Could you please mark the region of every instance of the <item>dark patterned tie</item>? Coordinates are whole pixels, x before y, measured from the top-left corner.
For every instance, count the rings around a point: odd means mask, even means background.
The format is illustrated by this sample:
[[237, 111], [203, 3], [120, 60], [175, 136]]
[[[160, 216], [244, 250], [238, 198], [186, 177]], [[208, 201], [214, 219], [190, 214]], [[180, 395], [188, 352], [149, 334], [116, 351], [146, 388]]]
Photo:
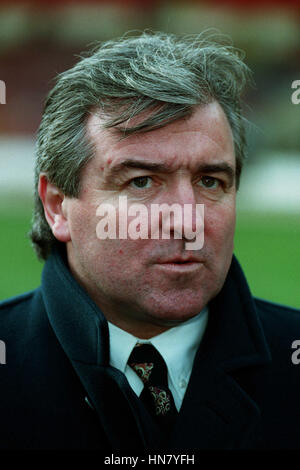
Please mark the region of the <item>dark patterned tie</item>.
[[137, 343], [132, 352], [129, 358], [128, 363], [143, 381], [144, 387], [140, 397], [150, 413], [158, 424], [163, 430], [166, 435], [170, 432], [174, 424], [175, 419], [178, 414], [172, 394], [168, 387], [167, 374], [167, 368], [164, 360], [155, 347], [150, 344], [145, 344]]

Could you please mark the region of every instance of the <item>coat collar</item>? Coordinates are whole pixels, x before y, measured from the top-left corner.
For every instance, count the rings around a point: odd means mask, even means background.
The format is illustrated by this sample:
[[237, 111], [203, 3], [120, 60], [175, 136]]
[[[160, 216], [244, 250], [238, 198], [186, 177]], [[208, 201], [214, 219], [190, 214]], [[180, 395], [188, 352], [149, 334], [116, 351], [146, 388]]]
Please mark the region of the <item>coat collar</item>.
[[[223, 289], [210, 304], [210, 313], [207, 328], [196, 356], [190, 381], [183, 403], [177, 424], [169, 443], [169, 448], [213, 448], [236, 447], [236, 441], [243, 447], [249, 443], [259, 422], [260, 412], [258, 406], [237, 383], [233, 378], [235, 370], [247, 367], [265, 364], [270, 361], [270, 354], [256, 310], [255, 304], [242, 271], [234, 255]], [[83, 289], [72, 276], [67, 266], [64, 248], [55, 248], [45, 264], [42, 279], [42, 293], [50, 323], [62, 347], [69, 358], [98, 414], [100, 420], [110, 440], [112, 448], [121, 449], [137, 449], [158, 448], [162, 436], [135, 396], [123, 374], [109, 365], [109, 339], [107, 322], [103, 314]], [[192, 429], [192, 432], [182, 433], [182, 429]]]
[[87, 293], [77, 282], [72, 275], [68, 267], [66, 255], [66, 251], [63, 244], [57, 244], [45, 264], [42, 275], [42, 293], [50, 323], [56, 334], [63, 348], [69, 359], [88, 364], [101, 365], [108, 365], [109, 361], [109, 341], [107, 321], [102, 313]]
[[42, 276], [42, 294], [49, 321], [61, 346], [68, 357], [87, 393], [89, 400], [93, 405], [110, 443], [112, 449], [139, 449], [158, 448], [162, 437], [159, 430], [130, 387], [124, 374], [109, 365], [109, 336], [107, 322], [103, 314], [81, 286], [75, 280], [68, 269], [64, 246], [57, 245], [45, 264]]
[[[237, 260], [233, 255], [231, 266], [223, 288], [216, 298], [210, 304], [210, 313], [207, 328], [194, 362], [191, 378], [182, 406], [178, 421], [168, 446], [174, 449], [192, 448], [197, 449], [225, 449], [252, 448], [259, 435], [261, 419], [261, 413], [257, 404], [237, 382], [234, 378], [235, 373], [240, 370], [268, 364], [271, 360], [271, 356], [257, 312], [254, 300], [249, 290], [246, 280]], [[188, 438], [181, 429], [193, 429], [193, 433], [189, 433]]]
[[242, 270], [235, 256], [233, 256], [231, 266], [223, 287], [219, 294], [210, 302], [210, 313], [206, 332], [200, 346], [198, 353], [198, 361], [204, 361], [227, 372], [235, 370], [252, 365], [267, 364], [271, 358], [269, 349], [264, 334], [253, 297], [250, 292], [248, 285]]

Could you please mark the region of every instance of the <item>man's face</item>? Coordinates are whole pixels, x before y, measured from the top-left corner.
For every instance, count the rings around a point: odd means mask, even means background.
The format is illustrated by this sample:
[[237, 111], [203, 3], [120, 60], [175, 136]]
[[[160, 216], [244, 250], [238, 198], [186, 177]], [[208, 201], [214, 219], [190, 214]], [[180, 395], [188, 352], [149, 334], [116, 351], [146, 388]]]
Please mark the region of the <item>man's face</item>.
[[[172, 123], [162, 128], [145, 133], [132, 135], [122, 140], [109, 130], [101, 129], [101, 119], [95, 115], [90, 116], [87, 125], [88, 134], [95, 144], [96, 152], [94, 158], [87, 164], [82, 173], [80, 194], [78, 198], [65, 198], [63, 205], [70, 235], [67, 245], [68, 258], [71, 270], [77, 280], [83, 285], [109, 321], [137, 336], [150, 337], [198, 314], [204, 307], [221, 289], [227, 274], [232, 257], [235, 222], [235, 159], [232, 133], [224, 112], [218, 103], [213, 103], [196, 108], [192, 116]], [[185, 239], [175, 239], [172, 224], [170, 239], [99, 239], [95, 231], [100, 218], [95, 214], [100, 203], [110, 203], [117, 207], [119, 196], [127, 196], [128, 207], [133, 203], [141, 203], [150, 210], [152, 204], [179, 204], [183, 208], [185, 204], [204, 204], [204, 247], [199, 250], [185, 250]], [[181, 262], [193, 256], [194, 261], [186, 264]]]

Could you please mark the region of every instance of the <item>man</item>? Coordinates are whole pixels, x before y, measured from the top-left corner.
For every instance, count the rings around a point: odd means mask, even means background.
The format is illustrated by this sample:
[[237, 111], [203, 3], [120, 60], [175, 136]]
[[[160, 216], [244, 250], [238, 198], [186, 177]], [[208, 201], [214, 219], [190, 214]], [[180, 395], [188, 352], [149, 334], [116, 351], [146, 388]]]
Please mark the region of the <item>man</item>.
[[[1, 304], [1, 339], [6, 343], [7, 363], [1, 369], [1, 447], [33, 449], [98, 449], [103, 451], [271, 448], [296, 448], [298, 443], [300, 405], [298, 397], [299, 373], [291, 360], [293, 340], [300, 338], [299, 311], [253, 298], [233, 251], [236, 197], [245, 151], [244, 124], [240, 112], [240, 95], [250, 76], [247, 67], [233, 48], [206, 36], [179, 38], [172, 35], [145, 33], [138, 37], [129, 37], [103, 44], [59, 77], [47, 100], [38, 138], [36, 172], [36, 205], [31, 236], [39, 257], [45, 259], [41, 288]], [[181, 214], [170, 213], [168, 225], [163, 210], [157, 219], [156, 236], [150, 232], [152, 209], [158, 205], [169, 207], [174, 204], [182, 210]], [[137, 203], [144, 215], [136, 221], [135, 236], [128, 236], [134, 222], [132, 209]], [[194, 237], [203, 230], [204, 242], [194, 250], [188, 228]], [[126, 209], [119, 203], [126, 201]]]

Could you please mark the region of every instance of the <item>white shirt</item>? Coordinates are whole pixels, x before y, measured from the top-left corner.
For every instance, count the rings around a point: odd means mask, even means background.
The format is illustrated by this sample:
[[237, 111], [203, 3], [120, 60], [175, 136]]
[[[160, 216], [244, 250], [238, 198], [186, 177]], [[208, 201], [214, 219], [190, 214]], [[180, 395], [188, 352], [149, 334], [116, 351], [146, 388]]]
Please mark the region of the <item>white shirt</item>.
[[168, 386], [173, 395], [176, 408], [179, 411], [185, 394], [191, 373], [195, 356], [206, 327], [208, 318], [208, 309], [206, 306], [198, 315], [183, 323], [147, 340], [138, 338], [121, 329], [108, 321], [110, 344], [110, 365], [118, 369], [124, 373], [131, 387], [138, 396], [141, 394], [144, 386], [142, 381], [134, 371], [127, 363], [130, 355], [137, 342], [142, 343], [151, 343], [159, 352], [165, 361], [168, 371]]

